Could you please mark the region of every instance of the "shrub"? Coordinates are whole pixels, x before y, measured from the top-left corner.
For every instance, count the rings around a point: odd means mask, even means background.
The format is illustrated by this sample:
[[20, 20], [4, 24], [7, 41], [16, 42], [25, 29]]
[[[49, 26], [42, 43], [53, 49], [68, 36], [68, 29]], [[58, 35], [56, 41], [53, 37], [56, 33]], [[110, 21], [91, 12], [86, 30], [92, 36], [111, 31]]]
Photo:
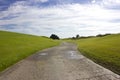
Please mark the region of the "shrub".
[[55, 40], [55, 39], [59, 40], [60, 39], [57, 35], [53, 34], [50, 36], [50, 38]]

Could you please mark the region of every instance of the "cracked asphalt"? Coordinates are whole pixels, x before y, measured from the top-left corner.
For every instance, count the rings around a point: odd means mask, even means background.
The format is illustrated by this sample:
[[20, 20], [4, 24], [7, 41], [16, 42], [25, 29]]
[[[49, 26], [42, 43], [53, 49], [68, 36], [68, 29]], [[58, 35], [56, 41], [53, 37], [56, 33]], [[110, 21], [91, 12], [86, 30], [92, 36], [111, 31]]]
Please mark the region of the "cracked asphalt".
[[106, 69], [99, 65], [95, 63], [89, 59], [83, 56], [77, 49], [76, 45], [69, 43], [63, 42], [61, 45], [38, 52], [31, 56], [25, 59], [10, 67], [4, 71], [0, 73], [0, 80], [120, 80], [120, 76], [107, 69]]

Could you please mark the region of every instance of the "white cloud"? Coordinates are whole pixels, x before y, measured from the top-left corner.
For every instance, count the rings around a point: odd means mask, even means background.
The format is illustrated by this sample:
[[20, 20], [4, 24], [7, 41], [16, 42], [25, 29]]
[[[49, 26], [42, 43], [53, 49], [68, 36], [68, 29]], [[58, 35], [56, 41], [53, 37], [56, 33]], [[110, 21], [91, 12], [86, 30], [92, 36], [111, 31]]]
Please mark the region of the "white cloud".
[[39, 1], [45, 3], [43, 2], [48, 2], [48, 0], [36, 0], [38, 3]]
[[120, 9], [120, 0], [103, 0], [101, 4], [103, 6], [107, 8]]
[[103, 3], [106, 4], [120, 4], [120, 0], [103, 0]]
[[96, 0], [92, 0], [91, 3], [96, 3]]
[[48, 0], [28, 0], [29, 3], [39, 3], [37, 2], [44, 3], [50, 1]]
[[[112, 21], [120, 19], [120, 11], [118, 10], [106, 9], [96, 4], [91, 5], [71, 4], [63, 5], [59, 5], [51, 7], [41, 8], [28, 6], [27, 7], [25, 2], [18, 2], [20, 3], [16, 3], [8, 9], [8, 10], [1, 13], [0, 14], [0, 18], [2, 18], [6, 16], [12, 16], [9, 14], [15, 15], [19, 16], [18, 17], [7, 20], [0, 20], [0, 25], [3, 25], [16, 24], [16, 25], [15, 29], [10, 29], [13, 31], [28, 33], [32, 34], [49, 36], [50, 34], [54, 33], [60, 35], [60, 37], [69, 37], [77, 34], [84, 35], [95, 35], [100, 33], [115, 32], [119, 32], [120, 30], [119, 25], [120, 27], [120, 23], [116, 23], [112, 22]], [[7, 29], [2, 27], [1, 29]], [[19, 13], [21, 14], [18, 14]]]

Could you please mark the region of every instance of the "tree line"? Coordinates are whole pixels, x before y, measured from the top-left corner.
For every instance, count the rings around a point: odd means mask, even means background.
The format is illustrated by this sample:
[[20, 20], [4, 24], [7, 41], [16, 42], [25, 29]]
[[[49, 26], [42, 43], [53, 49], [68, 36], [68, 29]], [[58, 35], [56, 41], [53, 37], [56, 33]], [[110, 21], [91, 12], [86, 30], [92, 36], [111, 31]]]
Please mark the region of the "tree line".
[[[108, 34], [99, 34], [95, 36], [80, 36], [78, 33], [75, 37], [69, 38], [67, 39], [80, 39], [85, 38], [98, 37], [103, 37], [108, 35], [112, 35], [110, 34], [106, 33]], [[50, 38], [54, 40], [60, 40], [59, 36], [58, 36], [55, 34], [51, 34]]]

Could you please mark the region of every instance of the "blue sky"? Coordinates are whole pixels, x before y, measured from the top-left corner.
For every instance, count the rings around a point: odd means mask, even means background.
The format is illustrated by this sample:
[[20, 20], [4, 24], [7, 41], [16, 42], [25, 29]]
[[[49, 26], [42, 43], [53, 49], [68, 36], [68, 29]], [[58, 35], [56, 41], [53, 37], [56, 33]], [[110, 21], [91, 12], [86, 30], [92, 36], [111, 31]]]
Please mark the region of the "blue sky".
[[109, 33], [120, 33], [120, 0], [0, 0], [0, 30], [4, 30], [16, 32], [24, 33], [42, 36], [49, 36], [52, 34], [56, 34], [63, 38], [67, 37], [71, 37], [77, 35], [75, 34], [79, 34], [81, 36], [88, 36], [100, 34]]

